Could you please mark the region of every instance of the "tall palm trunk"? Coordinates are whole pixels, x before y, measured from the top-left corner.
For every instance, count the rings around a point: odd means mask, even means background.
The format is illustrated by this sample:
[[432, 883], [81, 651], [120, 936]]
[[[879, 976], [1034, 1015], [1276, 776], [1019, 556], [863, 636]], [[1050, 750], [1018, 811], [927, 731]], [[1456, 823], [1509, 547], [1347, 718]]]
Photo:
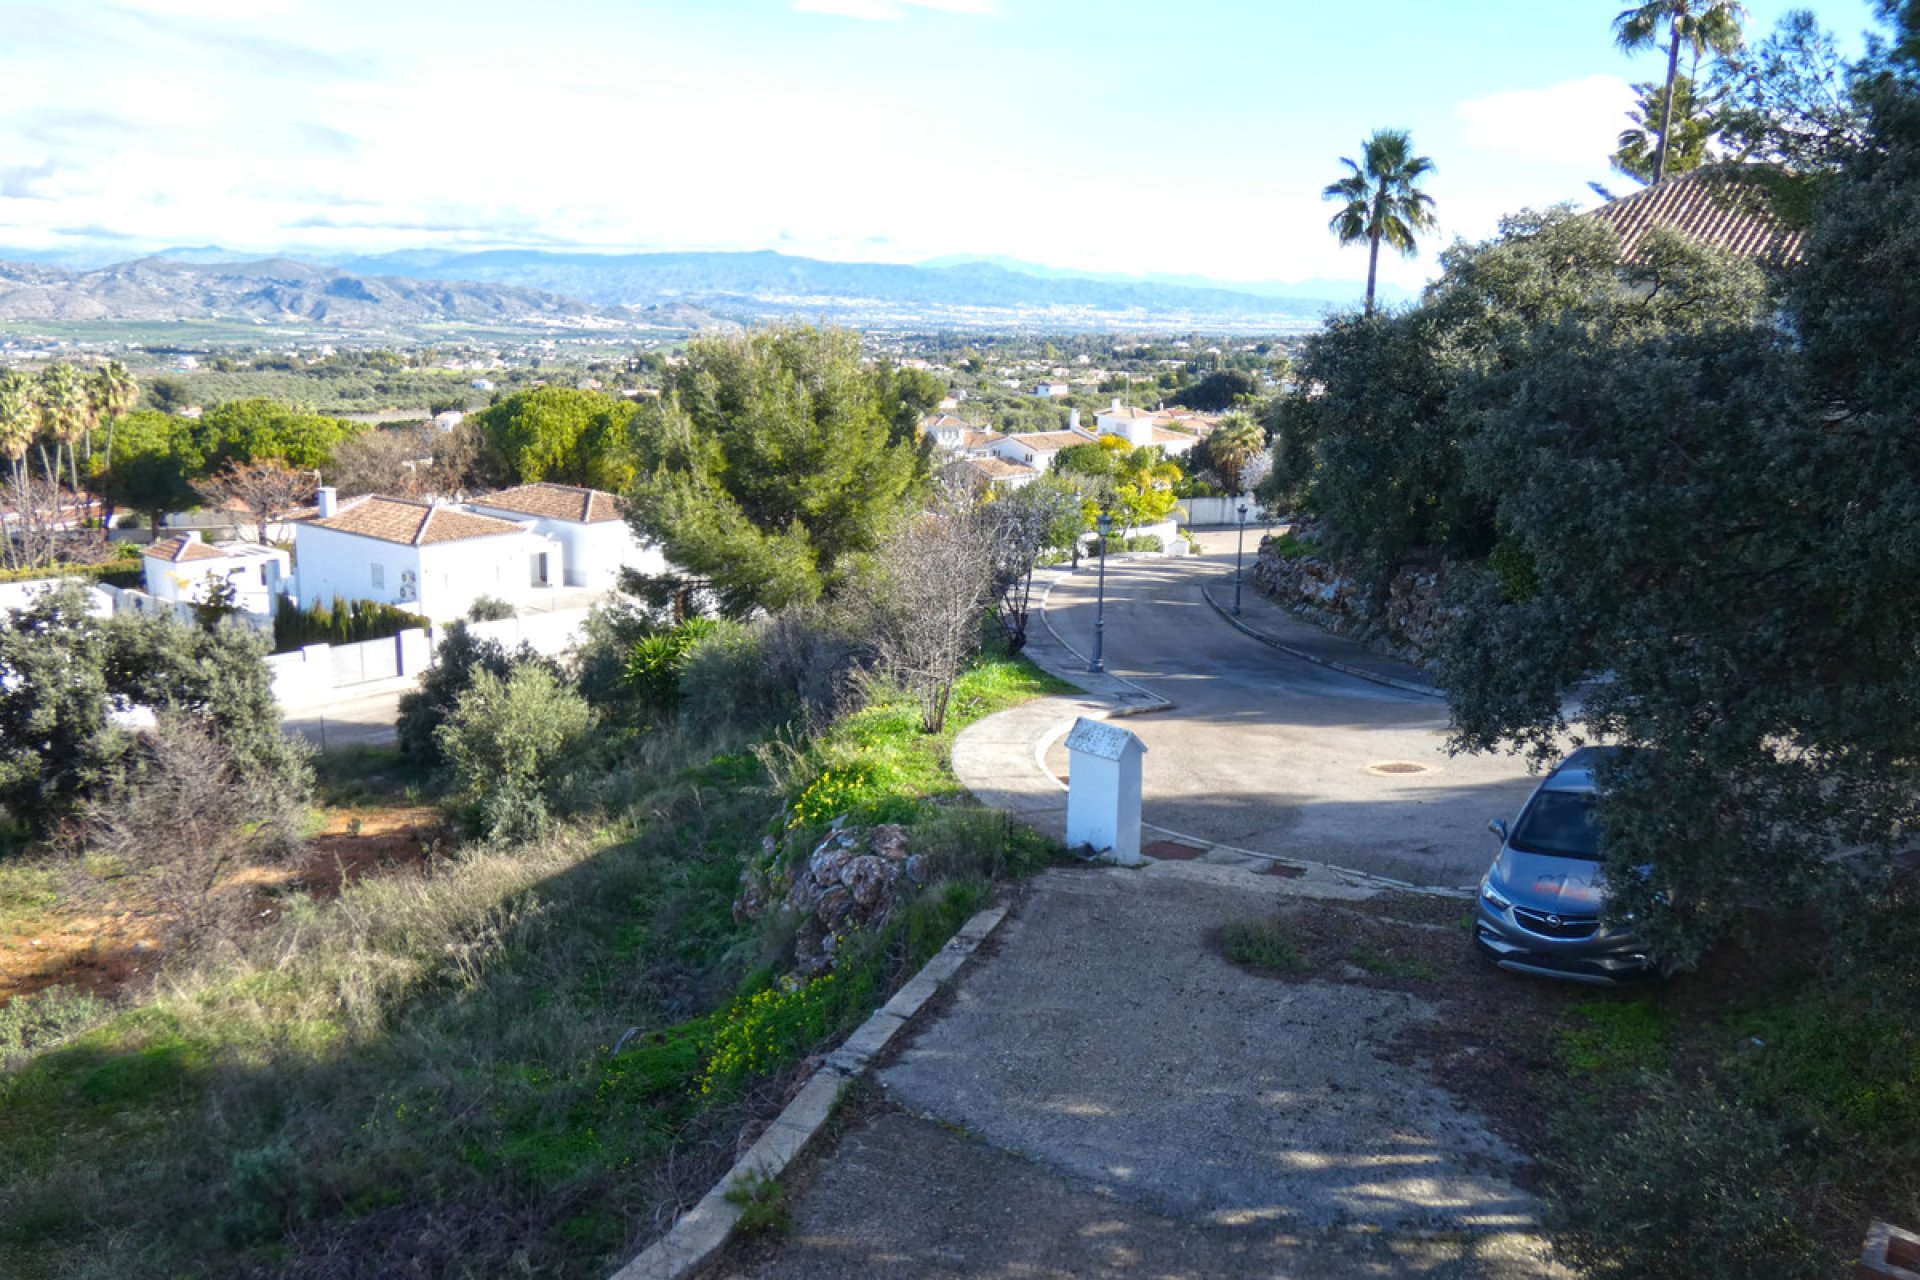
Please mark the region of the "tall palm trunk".
[[1673, 21], [1670, 33], [1669, 58], [1665, 87], [1665, 98], [1661, 125], [1651, 184], [1656, 185], [1662, 180], [1673, 116], [1679, 42], [1681, 37], [1679, 19], [1677, 15]]
[[1365, 313], [1370, 315], [1374, 312], [1377, 269], [1377, 265], [1381, 234], [1377, 231], [1370, 236], [1370, 248], [1369, 265], [1365, 297]]

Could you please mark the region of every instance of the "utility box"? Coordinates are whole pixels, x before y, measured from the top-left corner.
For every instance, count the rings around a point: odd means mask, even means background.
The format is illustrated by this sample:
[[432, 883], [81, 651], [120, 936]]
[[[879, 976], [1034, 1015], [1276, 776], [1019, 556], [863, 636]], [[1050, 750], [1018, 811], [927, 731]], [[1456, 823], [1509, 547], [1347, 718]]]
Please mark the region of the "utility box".
[[1081, 717], [1077, 719], [1065, 742], [1070, 754], [1066, 842], [1070, 848], [1086, 847], [1120, 865], [1131, 866], [1141, 864], [1142, 760], [1147, 749], [1133, 733], [1118, 726]]

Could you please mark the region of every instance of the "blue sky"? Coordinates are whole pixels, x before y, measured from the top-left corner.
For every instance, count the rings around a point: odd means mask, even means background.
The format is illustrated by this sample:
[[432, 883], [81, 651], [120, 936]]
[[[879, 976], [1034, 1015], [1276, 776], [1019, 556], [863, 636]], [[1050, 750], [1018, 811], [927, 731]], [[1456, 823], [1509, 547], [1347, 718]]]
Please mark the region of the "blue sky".
[[[996, 254], [1091, 271], [1196, 273], [1223, 279], [1359, 278], [1365, 253], [1336, 247], [1319, 192], [1372, 128], [1404, 126], [1435, 163], [1441, 244], [1490, 234], [1504, 211], [1589, 197], [1587, 180], [1602, 179], [1632, 81], [1658, 77], [1662, 58], [1616, 52], [1610, 26], [1621, 1], [1330, 4], [1272, 0], [409, 0], [0, 0], [0, 246], [124, 245], [129, 252], [180, 244], [357, 251], [422, 246], [776, 249], [836, 258], [912, 261], [948, 254]], [[1855, 48], [1872, 18], [1867, 0], [1828, 0], [1808, 6]], [[1414, 284], [1435, 270], [1430, 251], [1410, 262], [1382, 261], [1385, 279]], [[1749, 0], [1749, 33], [1763, 34], [1790, 5]]]

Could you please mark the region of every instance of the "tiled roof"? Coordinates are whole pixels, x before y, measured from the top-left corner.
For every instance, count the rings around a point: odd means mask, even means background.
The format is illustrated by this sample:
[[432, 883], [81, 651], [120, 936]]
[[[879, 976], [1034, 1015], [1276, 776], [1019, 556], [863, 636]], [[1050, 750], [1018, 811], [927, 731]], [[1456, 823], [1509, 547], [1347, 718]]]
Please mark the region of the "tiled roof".
[[1028, 448], [1037, 451], [1057, 451], [1078, 445], [1091, 443], [1093, 438], [1082, 433], [1071, 431], [1054, 431], [1050, 432], [1024, 433], [1006, 435], [1003, 439], [1015, 441]]
[[196, 539], [191, 539], [181, 536], [155, 543], [141, 549], [143, 556], [175, 563], [187, 561], [222, 559], [228, 558], [224, 553]]
[[1002, 437], [999, 433], [989, 430], [974, 429], [963, 433], [958, 443], [958, 448], [964, 451], [983, 449]]
[[371, 495], [330, 517], [307, 520], [307, 526], [330, 529], [405, 545], [427, 545], [479, 537], [521, 533], [523, 527], [513, 522], [427, 503]]
[[596, 523], [619, 520], [621, 516], [614, 495], [594, 489], [543, 482], [524, 485], [476, 497], [472, 505], [516, 512], [528, 515], [581, 523]]
[[1800, 259], [1806, 234], [1781, 222], [1766, 206], [1758, 188], [1719, 169], [1704, 169], [1682, 174], [1639, 192], [1601, 205], [1592, 215], [1610, 224], [1620, 238], [1622, 258], [1630, 260], [1638, 255], [1647, 233], [1665, 227], [1692, 236], [1714, 247], [1747, 258], [1785, 264]]
[[954, 414], [942, 412], [924, 419], [921, 424], [923, 431], [930, 432], [945, 430], [967, 431], [979, 429], [981, 424], [964, 419]]
[[966, 458], [959, 461], [958, 465], [967, 467], [991, 479], [1001, 479], [1025, 476], [1036, 476], [1040, 473], [1035, 468], [990, 455], [985, 457]]
[[1122, 405], [1112, 405], [1097, 411], [1096, 418], [1111, 418], [1128, 419], [1151, 418], [1154, 414], [1134, 406]]
[[1171, 430], [1156, 426], [1151, 429], [1150, 436], [1151, 443], [1158, 444], [1196, 444], [1199, 438], [1191, 432]]

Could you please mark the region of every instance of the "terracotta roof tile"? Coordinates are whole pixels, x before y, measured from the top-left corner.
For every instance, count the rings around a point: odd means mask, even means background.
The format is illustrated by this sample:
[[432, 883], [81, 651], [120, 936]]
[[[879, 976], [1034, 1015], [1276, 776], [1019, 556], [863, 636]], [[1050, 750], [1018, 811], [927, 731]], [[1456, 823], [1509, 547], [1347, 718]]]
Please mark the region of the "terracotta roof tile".
[[1073, 431], [1045, 432], [1011, 434], [1000, 438], [1018, 442], [1027, 448], [1039, 451], [1057, 451], [1077, 445], [1094, 442], [1094, 437]]
[[990, 479], [1001, 479], [1025, 476], [1036, 476], [1040, 473], [1035, 468], [1022, 464], [1011, 462], [996, 456], [961, 458], [955, 465], [968, 468]]
[[486, 536], [494, 536], [523, 532], [522, 527], [513, 522], [426, 503], [372, 495], [330, 517], [312, 519], [305, 523], [313, 527], [325, 528], [405, 545], [426, 545]]
[[1747, 258], [1788, 265], [1801, 258], [1806, 233], [1782, 222], [1765, 206], [1762, 194], [1755, 186], [1721, 170], [1705, 169], [1682, 174], [1629, 196], [1603, 204], [1591, 215], [1609, 223], [1620, 237], [1622, 258], [1635, 259], [1648, 232], [1664, 227], [1692, 236], [1714, 247]]
[[615, 496], [604, 491], [545, 482], [523, 485], [473, 498], [473, 505], [514, 512], [527, 515], [581, 523], [598, 523], [622, 519]]
[[228, 557], [219, 550], [196, 539], [189, 539], [182, 536], [168, 539], [150, 545], [142, 549], [143, 556], [175, 563], [198, 560], [224, 559]]

